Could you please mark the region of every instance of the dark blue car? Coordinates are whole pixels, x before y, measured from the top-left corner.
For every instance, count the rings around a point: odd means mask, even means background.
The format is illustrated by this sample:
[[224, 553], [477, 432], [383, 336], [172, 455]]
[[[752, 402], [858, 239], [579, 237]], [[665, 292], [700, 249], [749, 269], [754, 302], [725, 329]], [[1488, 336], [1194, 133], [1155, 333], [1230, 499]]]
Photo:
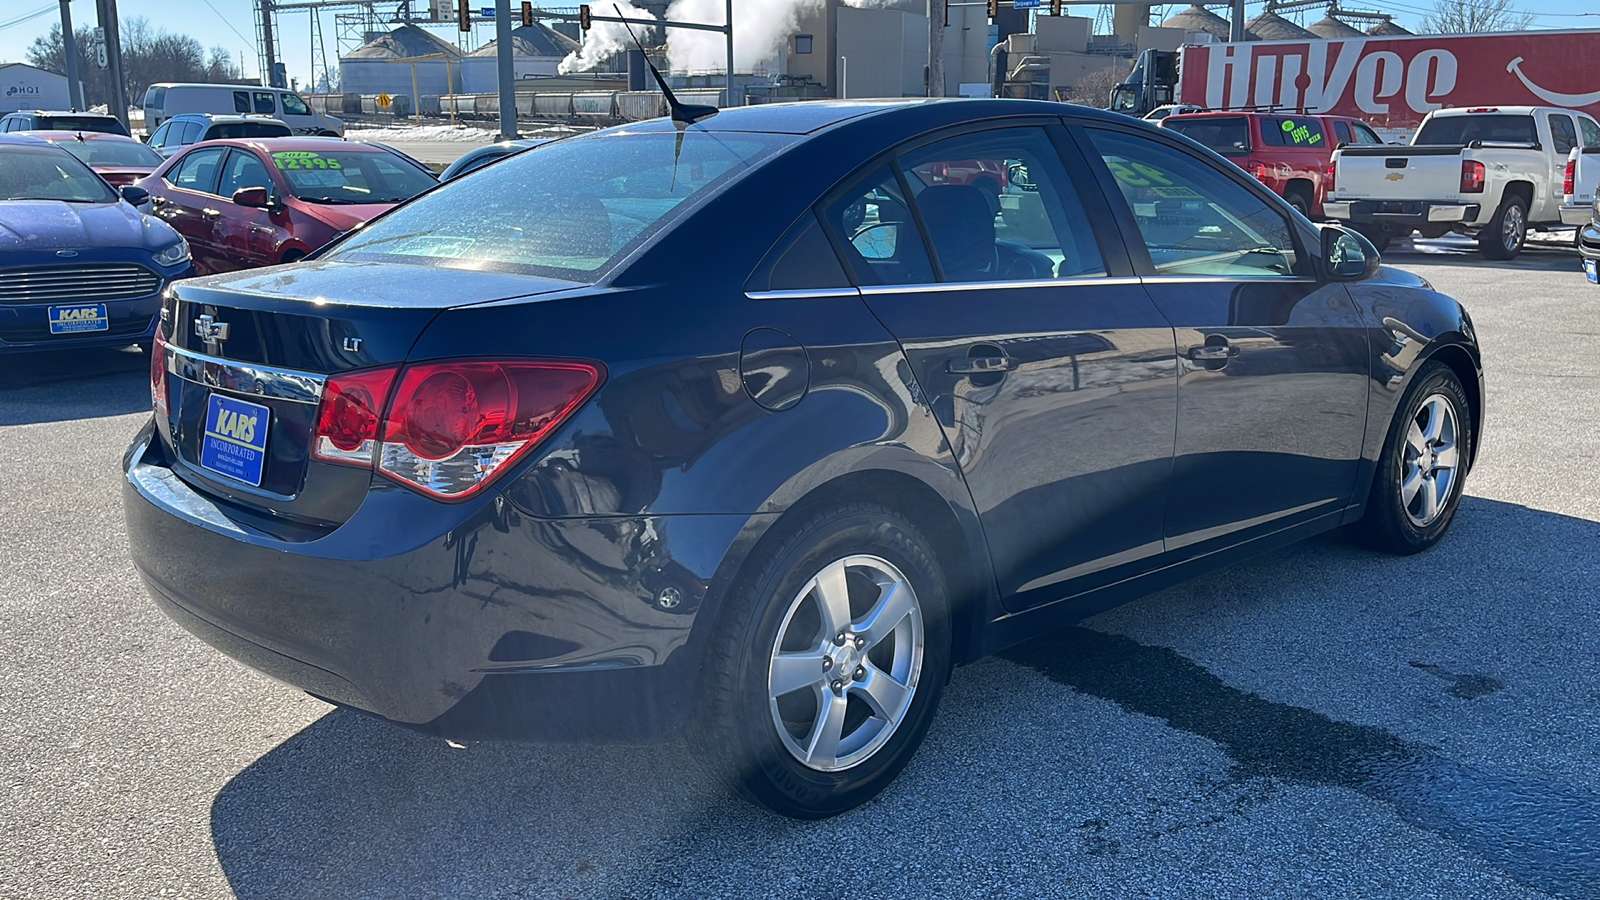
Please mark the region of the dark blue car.
[[1484, 416], [1479, 348], [1467, 312], [1414, 276], [1380, 267], [1373, 246], [1349, 230], [1316, 227], [1253, 179], [1193, 141], [1127, 118], [1044, 101], [826, 102], [733, 109], [691, 124], [661, 120], [547, 143], [432, 190], [300, 264], [181, 282], [165, 305], [152, 420], [128, 450], [124, 496], [133, 558], [161, 608], [207, 643], [316, 696], [450, 737], [686, 735], [699, 757], [743, 794], [790, 816], [830, 816], [867, 800], [894, 779], [924, 737], [951, 667], [1231, 561], [1344, 525], [1381, 551], [1413, 554], [1438, 542], [1455, 516]]
[[[21, 135], [0, 135], [0, 352], [105, 345], [149, 344], [153, 338], [163, 290], [174, 280], [192, 275], [189, 249], [183, 238], [165, 223], [141, 214], [91, 169], [67, 151], [43, 140]], [[144, 193], [139, 188], [126, 189], [136, 203]]]

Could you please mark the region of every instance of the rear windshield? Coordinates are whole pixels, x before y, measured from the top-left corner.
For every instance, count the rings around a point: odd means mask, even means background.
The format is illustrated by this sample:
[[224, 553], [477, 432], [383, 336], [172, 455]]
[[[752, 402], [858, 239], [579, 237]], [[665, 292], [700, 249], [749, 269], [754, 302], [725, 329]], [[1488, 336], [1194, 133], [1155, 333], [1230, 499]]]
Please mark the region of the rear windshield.
[[591, 283], [599, 273], [668, 225], [692, 199], [712, 194], [792, 139], [773, 135], [692, 131], [684, 133], [608, 134], [560, 141], [537, 147], [448, 183], [353, 235], [328, 256], [337, 259], [407, 258], [505, 266], [511, 270]]
[[39, 130], [82, 131], [117, 134], [126, 134], [120, 123], [114, 117], [59, 115], [39, 116]]
[[206, 131], [204, 140], [222, 139], [281, 137], [292, 135], [292, 131], [284, 124], [268, 122], [215, 123]]
[[437, 183], [433, 175], [389, 151], [335, 149], [324, 151], [276, 151], [269, 155], [288, 184], [291, 195], [311, 203], [335, 204], [397, 203], [409, 199]]
[[1179, 132], [1224, 155], [1242, 155], [1249, 152], [1250, 146], [1248, 123], [1244, 117], [1211, 117], [1192, 119], [1172, 117], [1165, 120], [1163, 127]]
[[0, 200], [51, 200], [85, 203], [106, 203], [118, 201], [118, 195], [97, 175], [69, 154], [53, 146], [38, 147], [8, 146], [0, 156]]
[[79, 159], [93, 167], [156, 167], [164, 163], [164, 158], [144, 144], [130, 141], [117, 141], [106, 139], [80, 141], [62, 141], [57, 144]]
[[1484, 114], [1470, 114], [1433, 119], [1424, 124], [1413, 141], [1413, 145], [1465, 145], [1474, 141], [1517, 143], [1537, 143], [1537, 133], [1533, 115]]

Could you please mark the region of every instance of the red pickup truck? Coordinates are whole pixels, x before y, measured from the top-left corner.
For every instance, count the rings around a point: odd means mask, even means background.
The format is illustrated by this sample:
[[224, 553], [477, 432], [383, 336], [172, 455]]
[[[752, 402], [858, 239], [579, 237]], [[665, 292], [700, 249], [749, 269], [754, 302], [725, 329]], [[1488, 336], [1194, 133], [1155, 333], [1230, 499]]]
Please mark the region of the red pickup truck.
[[1381, 144], [1385, 142], [1368, 126], [1355, 118], [1282, 112], [1239, 111], [1194, 113], [1169, 116], [1161, 121], [1160, 126], [1187, 135], [1231, 160], [1284, 198], [1301, 213], [1313, 219], [1323, 218], [1322, 203], [1332, 185], [1332, 151], [1342, 144]]

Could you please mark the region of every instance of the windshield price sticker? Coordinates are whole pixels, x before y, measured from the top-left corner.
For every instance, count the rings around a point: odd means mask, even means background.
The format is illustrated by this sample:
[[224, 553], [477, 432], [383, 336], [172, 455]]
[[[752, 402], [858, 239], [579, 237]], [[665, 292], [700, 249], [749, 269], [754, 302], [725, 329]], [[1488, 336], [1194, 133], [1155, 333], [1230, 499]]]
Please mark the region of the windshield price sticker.
[[284, 151], [272, 153], [272, 157], [280, 169], [342, 169], [341, 165], [337, 159], [321, 157], [318, 153], [307, 151]]

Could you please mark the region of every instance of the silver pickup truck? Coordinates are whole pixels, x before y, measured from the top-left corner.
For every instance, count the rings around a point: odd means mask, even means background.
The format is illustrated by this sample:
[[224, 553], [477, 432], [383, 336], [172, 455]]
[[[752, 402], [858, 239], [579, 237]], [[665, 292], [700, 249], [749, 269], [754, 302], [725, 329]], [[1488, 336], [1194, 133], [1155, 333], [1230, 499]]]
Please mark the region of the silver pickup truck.
[[1528, 231], [1563, 227], [1564, 182], [1569, 154], [1574, 148], [1600, 146], [1600, 123], [1580, 111], [1543, 107], [1440, 109], [1427, 115], [1409, 146], [1343, 146], [1333, 155], [1334, 185], [1324, 206], [1326, 216], [1354, 225], [1382, 249], [1391, 238], [1417, 232], [1431, 238], [1453, 231], [1475, 236], [1486, 259], [1510, 259], [1520, 253]]

